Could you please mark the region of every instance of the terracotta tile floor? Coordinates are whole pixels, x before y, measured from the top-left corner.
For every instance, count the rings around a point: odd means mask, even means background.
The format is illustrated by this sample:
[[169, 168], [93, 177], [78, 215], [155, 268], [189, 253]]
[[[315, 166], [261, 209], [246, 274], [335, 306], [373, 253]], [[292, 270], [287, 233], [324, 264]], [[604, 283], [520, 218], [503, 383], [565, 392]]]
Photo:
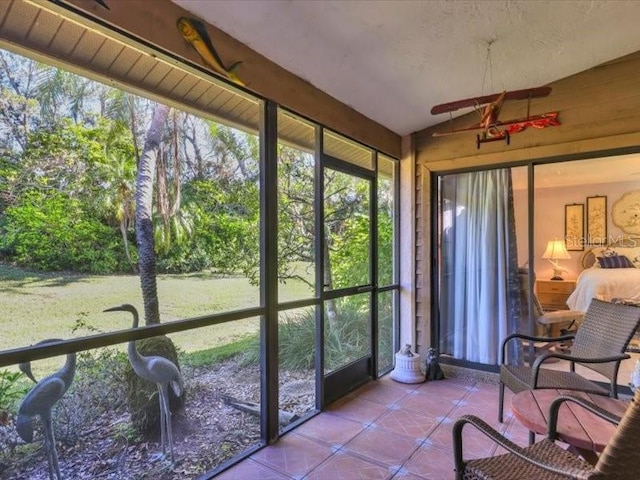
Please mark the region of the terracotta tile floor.
[[[525, 446], [528, 440], [527, 431], [514, 420], [508, 408], [512, 393], [507, 391], [505, 403], [505, 423], [497, 423], [498, 385], [470, 379], [454, 378], [414, 385], [396, 383], [387, 376], [368, 384], [333, 404], [325, 411], [285, 435], [275, 444], [258, 451], [249, 458], [217, 476], [217, 480], [240, 480], [257, 479], [280, 480], [347, 480], [390, 479], [399, 480], [450, 479], [454, 477], [451, 427], [456, 418], [464, 414], [471, 413], [479, 416], [517, 443]], [[465, 456], [488, 456], [494, 453], [496, 446], [479, 433], [465, 429]]]
[[[451, 427], [455, 419], [465, 414], [473, 414], [480, 417], [513, 441], [524, 446], [528, 444], [528, 433], [512, 416], [509, 409], [512, 393], [507, 390], [505, 394], [505, 423], [497, 423], [498, 385], [468, 378], [449, 378], [442, 381], [411, 385], [394, 382], [388, 375], [364, 386], [333, 404], [325, 411], [285, 435], [275, 444], [258, 451], [249, 458], [217, 476], [215, 480], [349, 480], [388, 479], [401, 480], [450, 479], [454, 477]], [[465, 428], [465, 457], [482, 457], [504, 452], [476, 431]], [[632, 358], [622, 362], [618, 378], [619, 384], [626, 385], [640, 354], [631, 354]], [[578, 372], [594, 380], [603, 380], [601, 376], [581, 366], [576, 366]], [[547, 368], [567, 370], [567, 366], [562, 362], [548, 364]]]

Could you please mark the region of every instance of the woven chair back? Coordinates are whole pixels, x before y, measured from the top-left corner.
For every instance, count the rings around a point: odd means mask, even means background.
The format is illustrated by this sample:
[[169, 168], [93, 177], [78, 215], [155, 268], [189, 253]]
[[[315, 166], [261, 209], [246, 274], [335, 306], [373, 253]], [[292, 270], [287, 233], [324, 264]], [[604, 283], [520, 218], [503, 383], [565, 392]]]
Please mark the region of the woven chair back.
[[595, 467], [596, 471], [604, 478], [611, 479], [636, 479], [640, 478], [640, 455], [639, 451], [640, 439], [640, 389], [636, 390], [634, 399], [629, 406], [613, 436], [600, 456]]
[[[605, 357], [624, 353], [640, 321], [640, 307], [612, 303], [593, 299], [577, 332], [571, 352], [572, 356], [592, 358]], [[594, 364], [581, 364], [615, 381], [614, 377], [617, 373], [615, 362]]]
[[[526, 267], [518, 267], [518, 274], [520, 293], [520, 297], [521, 311], [524, 318], [528, 317], [529, 286], [529, 269]], [[534, 318], [536, 319], [544, 314], [544, 311], [537, 297], [534, 292], [533, 299], [533, 310]], [[535, 283], [535, 274], [534, 272], [533, 279]]]

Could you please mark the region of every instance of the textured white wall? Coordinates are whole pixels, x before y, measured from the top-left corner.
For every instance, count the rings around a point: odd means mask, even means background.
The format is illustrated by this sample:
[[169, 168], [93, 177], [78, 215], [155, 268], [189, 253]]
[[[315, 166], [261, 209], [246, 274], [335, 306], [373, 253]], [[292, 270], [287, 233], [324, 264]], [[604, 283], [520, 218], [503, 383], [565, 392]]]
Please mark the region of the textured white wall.
[[[266, 57], [377, 122], [402, 135], [445, 121], [445, 115], [430, 116], [429, 109], [437, 104], [499, 91], [536, 87], [574, 74], [640, 49], [640, 37], [637, 33], [640, 2], [574, 0], [570, 1], [473, 0], [381, 1], [335, 1], [247, 0], [241, 1], [173, 0], [177, 4], [221, 29]], [[491, 48], [491, 65], [488, 69], [487, 46], [489, 41], [494, 41]]]

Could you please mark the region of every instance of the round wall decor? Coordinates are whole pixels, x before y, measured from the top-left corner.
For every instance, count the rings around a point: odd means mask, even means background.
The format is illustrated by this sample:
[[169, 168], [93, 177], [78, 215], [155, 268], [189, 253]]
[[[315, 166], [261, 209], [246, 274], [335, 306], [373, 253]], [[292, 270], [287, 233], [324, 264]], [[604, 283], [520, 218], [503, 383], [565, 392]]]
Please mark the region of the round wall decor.
[[612, 220], [614, 224], [626, 233], [635, 234], [640, 234], [640, 190], [628, 192], [612, 205]]

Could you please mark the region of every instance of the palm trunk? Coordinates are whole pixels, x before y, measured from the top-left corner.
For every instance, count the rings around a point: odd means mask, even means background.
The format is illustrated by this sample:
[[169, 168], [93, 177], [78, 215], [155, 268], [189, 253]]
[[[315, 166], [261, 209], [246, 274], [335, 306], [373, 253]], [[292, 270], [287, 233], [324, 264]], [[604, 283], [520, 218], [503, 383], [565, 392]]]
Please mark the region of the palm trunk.
[[138, 243], [139, 259], [139, 267], [143, 300], [144, 304], [145, 324], [155, 324], [160, 323], [159, 307], [156, 278], [156, 261], [152, 213], [154, 177], [156, 169], [157, 156], [162, 139], [162, 135], [170, 107], [160, 104], [156, 104], [151, 123], [146, 135], [145, 141], [138, 168], [136, 198], [136, 235]]
[[127, 236], [128, 226], [128, 220], [122, 220], [119, 227], [123, 241], [123, 243], [127, 260], [131, 267], [134, 273], [137, 273], [137, 267], [134, 263], [131, 257], [128, 238]]
[[[157, 104], [154, 110], [150, 126], [147, 131], [143, 148], [138, 167], [136, 199], [136, 232], [138, 244], [140, 278], [144, 306], [145, 324], [160, 324], [159, 304], [157, 292], [156, 271], [156, 259], [153, 222], [154, 178], [156, 173], [163, 133], [170, 108], [164, 105]], [[162, 420], [159, 415], [159, 397], [152, 394], [156, 391], [155, 385], [137, 376], [132, 370], [127, 370], [127, 390], [132, 422], [140, 432], [148, 432], [155, 430]], [[138, 341], [137, 350], [141, 355], [159, 355], [171, 360], [175, 365], [179, 365], [174, 344], [168, 337], [161, 336]], [[171, 410], [175, 411], [182, 406], [182, 398], [171, 393]]]

